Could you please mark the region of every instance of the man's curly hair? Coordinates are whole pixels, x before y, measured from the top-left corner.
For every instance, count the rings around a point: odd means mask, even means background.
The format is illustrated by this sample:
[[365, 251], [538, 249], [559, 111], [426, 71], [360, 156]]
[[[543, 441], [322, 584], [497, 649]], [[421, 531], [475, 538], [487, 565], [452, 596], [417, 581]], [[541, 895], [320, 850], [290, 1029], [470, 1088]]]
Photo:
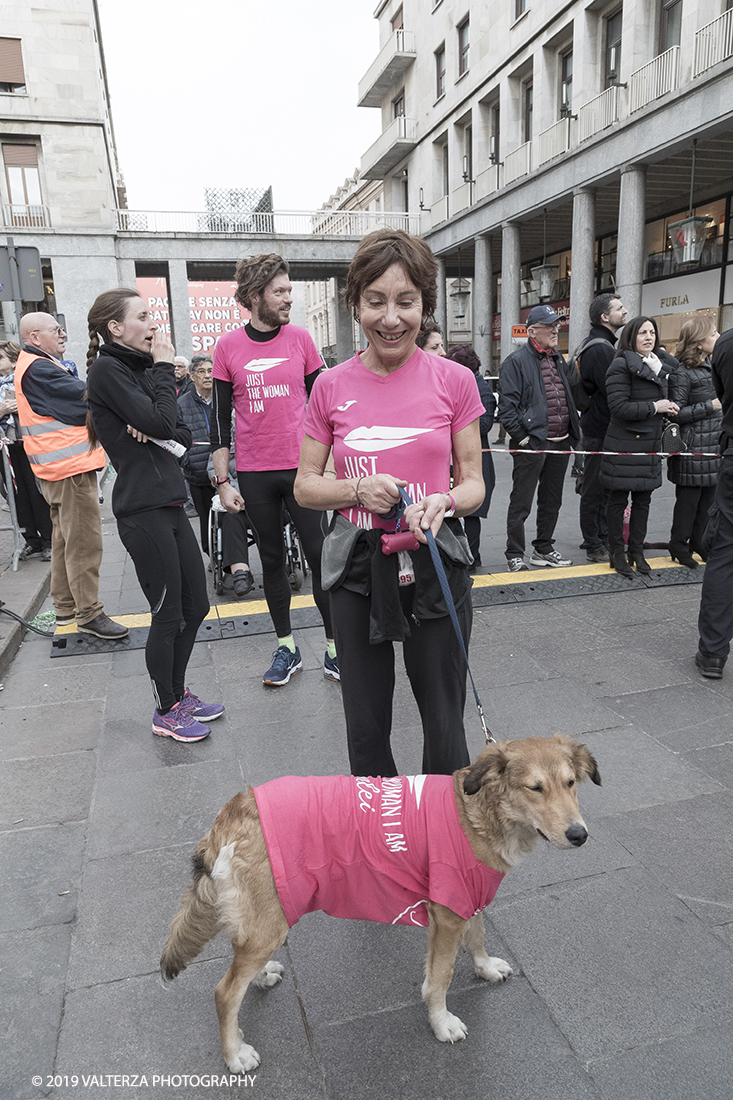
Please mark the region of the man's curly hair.
[[238, 262], [235, 271], [235, 279], [237, 283], [235, 298], [244, 308], [251, 309], [251, 299], [252, 295], [260, 296], [271, 281], [279, 274], [289, 275], [289, 264], [281, 255], [274, 253], [269, 253], [243, 259]]

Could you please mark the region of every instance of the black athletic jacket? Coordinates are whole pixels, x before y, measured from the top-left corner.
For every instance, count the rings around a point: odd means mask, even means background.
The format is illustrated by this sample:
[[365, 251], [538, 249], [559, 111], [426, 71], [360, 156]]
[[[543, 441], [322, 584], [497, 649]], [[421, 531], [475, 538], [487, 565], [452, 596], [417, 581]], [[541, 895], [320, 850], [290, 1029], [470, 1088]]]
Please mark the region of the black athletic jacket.
[[179, 414], [173, 364], [164, 362], [154, 363], [151, 355], [136, 352], [117, 344], [103, 344], [98, 358], [89, 369], [87, 379], [88, 400], [95, 430], [117, 473], [112, 496], [113, 513], [118, 517], [141, 511], [186, 503], [187, 491], [178, 458], [152, 442], [140, 443], [126, 431], [128, 424], [144, 434], [162, 439], [173, 438], [189, 450], [193, 438]]

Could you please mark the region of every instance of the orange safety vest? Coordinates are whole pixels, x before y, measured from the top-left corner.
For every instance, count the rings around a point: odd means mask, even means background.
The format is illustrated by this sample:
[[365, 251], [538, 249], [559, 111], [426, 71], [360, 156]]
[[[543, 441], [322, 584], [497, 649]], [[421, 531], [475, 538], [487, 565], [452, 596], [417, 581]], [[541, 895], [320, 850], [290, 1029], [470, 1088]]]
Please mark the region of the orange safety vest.
[[59, 481], [79, 473], [102, 469], [106, 464], [106, 458], [103, 448], [98, 445], [91, 450], [86, 425], [74, 426], [65, 424], [51, 417], [39, 415], [33, 411], [23, 392], [23, 377], [30, 364], [43, 357], [24, 350], [19, 354], [15, 369], [14, 381], [23, 446], [34, 474], [42, 480]]

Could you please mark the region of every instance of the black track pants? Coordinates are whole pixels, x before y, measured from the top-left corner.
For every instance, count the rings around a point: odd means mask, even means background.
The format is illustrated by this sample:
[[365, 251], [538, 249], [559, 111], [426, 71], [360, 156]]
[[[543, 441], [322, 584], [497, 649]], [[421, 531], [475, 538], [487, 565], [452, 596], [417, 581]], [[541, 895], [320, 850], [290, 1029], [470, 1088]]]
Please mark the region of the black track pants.
[[313, 577], [313, 596], [322, 617], [327, 638], [332, 637], [329, 601], [321, 586], [321, 554], [323, 543], [323, 513], [302, 507], [295, 500], [293, 493], [296, 469], [274, 471], [238, 472], [239, 489], [245, 501], [247, 514], [257, 542], [263, 571], [263, 585], [266, 602], [278, 637], [288, 637], [291, 633], [290, 608], [291, 590], [285, 570], [285, 550], [283, 534], [283, 503], [286, 507], [300, 536], [302, 547]]
[[145, 652], [146, 665], [151, 679], [158, 709], [162, 713], [166, 712], [183, 696], [186, 671], [198, 629], [209, 610], [204, 567], [197, 541], [183, 507], [174, 506], [135, 513], [117, 519], [120, 539], [133, 560], [139, 582], [151, 609], [152, 619]]

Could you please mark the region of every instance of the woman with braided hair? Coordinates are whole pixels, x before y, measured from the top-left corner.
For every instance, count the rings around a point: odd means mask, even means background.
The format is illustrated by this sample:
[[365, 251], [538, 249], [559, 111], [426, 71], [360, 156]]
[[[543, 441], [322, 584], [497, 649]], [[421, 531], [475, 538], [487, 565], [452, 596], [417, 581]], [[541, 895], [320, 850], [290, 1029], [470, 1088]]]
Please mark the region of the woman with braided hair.
[[205, 704], [185, 686], [186, 670], [199, 627], [209, 609], [204, 568], [196, 538], [183, 508], [188, 494], [175, 450], [190, 449], [192, 438], [178, 412], [173, 362], [175, 351], [167, 335], [155, 324], [145, 302], [136, 291], [122, 288], [99, 294], [88, 315], [90, 340], [87, 362], [90, 439], [101, 441], [117, 474], [111, 501], [120, 537], [134, 563], [138, 579], [152, 611], [145, 656], [156, 702], [152, 725], [153, 733], [185, 742], [201, 741], [211, 732], [203, 722], [213, 720], [225, 712], [222, 704]]

